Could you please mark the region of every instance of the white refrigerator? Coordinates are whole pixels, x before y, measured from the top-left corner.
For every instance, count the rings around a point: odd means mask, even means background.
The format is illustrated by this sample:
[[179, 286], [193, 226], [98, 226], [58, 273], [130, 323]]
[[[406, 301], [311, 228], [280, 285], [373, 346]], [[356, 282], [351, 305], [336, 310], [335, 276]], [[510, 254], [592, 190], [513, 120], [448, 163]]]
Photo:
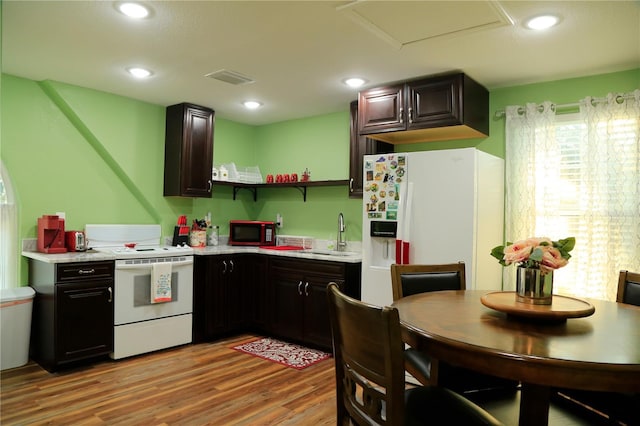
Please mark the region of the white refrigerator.
[[466, 289], [500, 290], [502, 285], [502, 267], [490, 254], [492, 247], [502, 244], [504, 208], [504, 160], [473, 148], [369, 155], [364, 156], [363, 179], [363, 218], [362, 301], [378, 305], [390, 305], [392, 301], [390, 265], [394, 263], [431, 264], [466, 262]]

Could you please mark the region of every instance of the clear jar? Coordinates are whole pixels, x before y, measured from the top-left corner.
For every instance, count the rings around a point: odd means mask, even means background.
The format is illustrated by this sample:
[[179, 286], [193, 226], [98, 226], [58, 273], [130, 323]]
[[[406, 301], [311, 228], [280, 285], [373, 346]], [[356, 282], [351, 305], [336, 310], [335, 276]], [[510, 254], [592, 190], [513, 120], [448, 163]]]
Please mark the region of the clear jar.
[[219, 242], [219, 227], [216, 225], [212, 225], [210, 235], [209, 233], [208, 244], [210, 246], [217, 246]]

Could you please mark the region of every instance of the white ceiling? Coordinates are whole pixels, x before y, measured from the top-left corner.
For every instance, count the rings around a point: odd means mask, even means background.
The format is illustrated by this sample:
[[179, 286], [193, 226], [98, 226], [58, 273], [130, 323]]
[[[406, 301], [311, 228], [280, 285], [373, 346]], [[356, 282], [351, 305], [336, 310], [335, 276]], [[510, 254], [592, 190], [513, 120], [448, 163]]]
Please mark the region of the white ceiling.
[[[357, 90], [341, 85], [341, 79], [356, 75], [370, 80], [366, 87], [454, 70], [464, 71], [489, 89], [617, 71], [640, 67], [640, 1], [632, 1], [192, 1], [143, 1], [152, 8], [152, 16], [137, 22], [117, 12], [113, 1], [47, 1], [3, 0], [2, 5], [2, 72], [39, 81], [50, 79], [130, 97], [155, 104], [168, 105], [185, 101], [212, 107], [220, 117], [248, 124], [263, 124], [345, 110], [349, 102], [357, 98]], [[539, 34], [521, 26], [527, 17], [550, 11], [562, 15], [562, 24]], [[255, 80], [252, 84], [233, 85], [204, 76], [220, 69], [232, 70]], [[151, 68], [155, 74], [145, 81], [135, 80], [124, 69], [135, 65]], [[246, 111], [240, 102], [250, 98], [264, 102], [262, 109]]]

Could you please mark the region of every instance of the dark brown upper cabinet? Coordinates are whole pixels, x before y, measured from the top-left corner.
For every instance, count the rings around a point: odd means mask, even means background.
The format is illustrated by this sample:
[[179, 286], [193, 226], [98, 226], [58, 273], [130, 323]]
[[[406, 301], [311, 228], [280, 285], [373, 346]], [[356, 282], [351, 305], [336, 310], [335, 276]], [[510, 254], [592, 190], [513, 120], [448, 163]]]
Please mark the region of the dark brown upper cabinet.
[[389, 153], [394, 151], [393, 145], [375, 140], [359, 134], [358, 129], [358, 101], [354, 101], [350, 103], [350, 161], [349, 198], [362, 198], [363, 192], [363, 156], [370, 154]]
[[463, 73], [456, 73], [412, 80], [397, 84], [369, 89], [359, 93], [358, 104], [358, 123], [359, 135], [394, 144], [398, 144], [485, 137], [489, 135], [489, 91]]
[[164, 196], [205, 197], [210, 199], [212, 192], [213, 137], [214, 129], [214, 117], [215, 113], [212, 109], [187, 103], [182, 103], [166, 107], [166, 116], [165, 158], [164, 171]]

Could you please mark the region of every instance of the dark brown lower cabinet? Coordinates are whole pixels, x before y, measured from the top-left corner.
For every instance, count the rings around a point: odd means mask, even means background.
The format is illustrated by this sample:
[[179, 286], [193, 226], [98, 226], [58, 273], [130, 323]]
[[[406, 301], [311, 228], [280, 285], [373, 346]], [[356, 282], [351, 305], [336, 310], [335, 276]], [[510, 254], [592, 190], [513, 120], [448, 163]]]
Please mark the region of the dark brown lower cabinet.
[[109, 354], [113, 351], [114, 307], [114, 261], [53, 264], [30, 260], [30, 282], [36, 293], [34, 302], [30, 351], [31, 358], [50, 371], [54, 371], [62, 365], [81, 360]]
[[326, 288], [330, 282], [336, 282], [343, 292], [351, 293], [355, 297], [360, 295], [350, 291], [356, 278], [358, 289], [359, 285], [360, 264], [279, 258], [271, 258], [269, 272], [270, 311], [271, 315], [270, 326], [271, 333], [279, 337], [328, 350], [332, 347]]
[[194, 277], [193, 339], [194, 343], [212, 340], [223, 335], [244, 331], [252, 328], [255, 323], [259, 322], [259, 316], [256, 314], [260, 291], [264, 291], [264, 286], [260, 282], [265, 280], [264, 269], [265, 260], [261, 256], [252, 254], [238, 254], [236, 255], [223, 255], [195, 256]]
[[332, 345], [326, 291], [326, 287], [330, 281], [337, 282], [346, 293], [360, 299], [360, 263], [343, 263], [249, 254], [235, 255], [207, 255], [195, 256], [194, 281], [193, 341], [196, 343], [213, 340], [222, 336], [247, 331], [261, 333], [308, 345], [330, 350]]

